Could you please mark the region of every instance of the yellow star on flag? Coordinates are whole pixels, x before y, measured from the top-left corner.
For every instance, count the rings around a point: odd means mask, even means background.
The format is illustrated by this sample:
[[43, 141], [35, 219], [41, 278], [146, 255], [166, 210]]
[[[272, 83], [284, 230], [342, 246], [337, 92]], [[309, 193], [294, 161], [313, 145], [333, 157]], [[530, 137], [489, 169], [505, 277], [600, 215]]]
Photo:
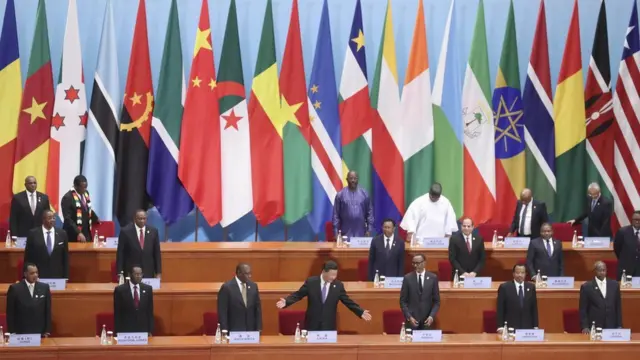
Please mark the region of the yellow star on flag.
[[321, 102], [317, 100], [313, 103], [314, 108], [316, 109], [320, 109], [321, 107]]
[[312, 93], [317, 93], [319, 88], [317, 84], [316, 86], [315, 84], [310, 88], [312, 89], [310, 89]]
[[357, 37], [350, 40], [357, 44], [357, 48], [356, 51], [360, 51], [361, 48], [365, 46], [365, 40], [364, 35], [362, 30], [360, 29]]
[[212, 90], [217, 87], [217, 83], [212, 77], [208, 85], [210, 88]]
[[194, 52], [194, 57], [197, 55], [200, 49], [212, 50], [212, 48], [211, 44], [208, 39], [210, 35], [211, 31], [210, 29], [200, 30], [198, 27], [197, 31]]
[[141, 104], [141, 95], [138, 95], [135, 91], [134, 94], [130, 99], [132, 103], [133, 107], [134, 106], [138, 104]]
[[298, 126], [301, 126], [295, 115], [298, 109], [302, 106], [302, 102], [295, 104], [289, 105], [284, 96], [281, 96], [281, 115], [280, 124], [283, 128], [287, 121], [289, 121]]
[[23, 109], [23, 113], [24, 112], [30, 115], [31, 118], [30, 121], [32, 125], [38, 118], [46, 119], [45, 114], [44, 116], [43, 110], [47, 103], [48, 102], [38, 103], [35, 98], [32, 98], [32, 103], [30, 108]]
[[193, 84], [194, 87], [200, 87], [201, 79], [200, 80], [198, 76], [195, 77], [195, 78], [191, 80]]

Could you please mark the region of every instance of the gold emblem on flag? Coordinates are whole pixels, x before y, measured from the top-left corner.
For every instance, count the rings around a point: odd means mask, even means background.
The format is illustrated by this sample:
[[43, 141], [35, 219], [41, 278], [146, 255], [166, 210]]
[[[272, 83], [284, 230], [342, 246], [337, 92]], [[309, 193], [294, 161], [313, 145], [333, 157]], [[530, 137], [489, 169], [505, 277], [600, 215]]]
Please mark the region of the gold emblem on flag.
[[120, 131], [131, 131], [135, 128], [140, 128], [144, 122], [148, 120], [153, 110], [153, 103], [154, 99], [151, 92], [147, 92], [146, 97], [146, 106], [141, 116], [138, 117], [134, 119], [133, 118], [131, 123], [120, 123]]

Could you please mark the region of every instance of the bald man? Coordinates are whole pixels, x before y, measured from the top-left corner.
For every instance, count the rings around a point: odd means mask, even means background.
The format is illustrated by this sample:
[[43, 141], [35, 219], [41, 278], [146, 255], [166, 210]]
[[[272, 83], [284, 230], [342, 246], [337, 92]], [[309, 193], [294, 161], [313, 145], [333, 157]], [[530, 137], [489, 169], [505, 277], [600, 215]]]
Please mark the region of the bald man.
[[524, 188], [520, 195], [520, 199], [517, 203], [510, 230], [509, 236], [517, 235], [534, 239], [540, 237], [540, 232], [542, 224], [548, 222], [548, 215], [546, 205], [544, 202], [533, 199], [533, 195], [531, 190], [527, 188]]
[[583, 333], [589, 333], [592, 324], [595, 322], [595, 326], [608, 329], [613, 329], [622, 328], [622, 314], [620, 289], [617, 281], [613, 280], [607, 278], [607, 268], [605, 263], [601, 261], [597, 261], [594, 266], [594, 279], [583, 283], [580, 289], [580, 295], [579, 306], [581, 326]]
[[569, 224], [579, 223], [588, 218], [587, 236], [594, 237], [612, 237], [611, 222], [610, 222], [613, 212], [613, 202], [609, 199], [601, 194], [600, 186], [596, 183], [591, 183], [588, 188], [588, 198], [587, 205], [583, 213], [575, 219], [568, 222]]

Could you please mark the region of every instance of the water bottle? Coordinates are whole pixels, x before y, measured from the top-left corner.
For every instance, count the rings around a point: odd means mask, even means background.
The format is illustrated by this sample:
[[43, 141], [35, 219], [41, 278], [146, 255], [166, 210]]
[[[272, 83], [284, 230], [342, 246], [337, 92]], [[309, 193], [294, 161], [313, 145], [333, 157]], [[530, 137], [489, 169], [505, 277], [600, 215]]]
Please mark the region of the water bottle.
[[578, 239], [577, 232], [578, 231], [574, 230], [572, 241], [572, 247], [575, 248], [578, 246]]
[[5, 241], [7, 249], [12, 247], [12, 241], [11, 234], [10, 230], [7, 230], [7, 233]]
[[343, 245], [343, 240], [341, 232], [341, 230], [338, 230], [337, 237], [336, 236], [337, 247], [342, 247]]
[[410, 247], [413, 248], [417, 247], [417, 242], [416, 235], [415, 233], [411, 235], [411, 238]]
[[399, 339], [402, 343], [406, 342], [406, 334], [405, 323], [403, 322], [401, 326], [400, 335], [400, 339]]
[[503, 341], [507, 341], [509, 340], [508, 327], [507, 321], [505, 321], [504, 324], [502, 334], [502, 339]]
[[98, 233], [97, 229], [94, 234], [93, 241], [93, 246], [94, 248], [98, 248], [100, 245]]
[[623, 271], [620, 282], [620, 287], [622, 288], [627, 286], [627, 281], [626, 270], [623, 269]]
[[4, 345], [5, 344], [5, 340], [3, 328], [4, 327], [0, 326], [0, 345]]
[[535, 284], [536, 288], [540, 287], [542, 284], [542, 278], [540, 270], [538, 270], [536, 276], [535, 280]]
[[454, 288], [455, 288], [459, 287], [460, 283], [459, 274], [458, 269], [456, 269], [453, 281]]
[[299, 323], [297, 323], [294, 338], [294, 342], [297, 343], [301, 343], [301, 332]]
[[377, 288], [380, 286], [380, 281], [379, 272], [377, 269], [375, 274], [374, 281], [374, 287]]
[[222, 338], [221, 333], [220, 323], [218, 323], [215, 335], [215, 342], [216, 344], [220, 344], [222, 342]]
[[118, 276], [118, 285], [123, 285], [125, 283], [124, 276], [123, 272], [120, 272]]
[[100, 338], [100, 344], [103, 345], [107, 345], [108, 343], [106, 330], [106, 326], [104, 323], [103, 325]]
[[591, 326], [590, 333], [590, 340], [592, 341], [596, 340], [596, 330], [595, 321], [593, 321]]
[[497, 230], [494, 230], [494, 232], [492, 240], [492, 247], [495, 248], [497, 247], [498, 243], [498, 239]]

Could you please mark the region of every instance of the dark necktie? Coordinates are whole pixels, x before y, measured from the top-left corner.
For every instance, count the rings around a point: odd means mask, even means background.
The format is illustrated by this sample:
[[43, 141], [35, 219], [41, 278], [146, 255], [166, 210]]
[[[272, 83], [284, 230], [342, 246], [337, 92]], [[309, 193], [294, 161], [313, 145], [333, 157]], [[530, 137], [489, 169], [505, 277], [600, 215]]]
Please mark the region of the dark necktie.
[[134, 287], [134, 296], [133, 301], [134, 299], [134, 305], [136, 309], [139, 307], [139, 297], [138, 288], [136, 284]]
[[519, 235], [525, 235], [524, 233], [525, 221], [528, 208], [528, 205], [530, 204], [525, 204], [524, 209], [521, 215], [519, 231]]
[[322, 289], [322, 299], [323, 305], [325, 302], [327, 297], [328, 291], [327, 292], [328, 287], [328, 283], [326, 282], [325, 282]]
[[144, 246], [144, 236], [143, 229], [140, 229], [139, 232], [139, 237], [140, 247], [143, 248]]
[[549, 240], [545, 240], [546, 244], [546, 249], [549, 257], [553, 256], [552, 255], [551, 243], [551, 239], [547, 239]]
[[422, 277], [422, 275], [420, 274], [418, 274], [418, 292], [421, 294], [423, 290]]
[[388, 252], [391, 249], [390, 244], [390, 240], [388, 237], [386, 240], [386, 244], [385, 248]]
[[596, 201], [595, 199], [591, 201], [591, 211], [593, 211], [595, 207], [597, 202]]
[[640, 230], [637, 230], [635, 233], [636, 239], [638, 243], [638, 246], [640, 246]]
[[51, 236], [51, 232], [49, 231], [47, 231], [46, 246], [47, 246], [48, 254], [51, 255], [53, 247]]
[[521, 283], [519, 286], [518, 295], [520, 302], [521, 307], [523, 307], [524, 303], [524, 297], [523, 286]]

